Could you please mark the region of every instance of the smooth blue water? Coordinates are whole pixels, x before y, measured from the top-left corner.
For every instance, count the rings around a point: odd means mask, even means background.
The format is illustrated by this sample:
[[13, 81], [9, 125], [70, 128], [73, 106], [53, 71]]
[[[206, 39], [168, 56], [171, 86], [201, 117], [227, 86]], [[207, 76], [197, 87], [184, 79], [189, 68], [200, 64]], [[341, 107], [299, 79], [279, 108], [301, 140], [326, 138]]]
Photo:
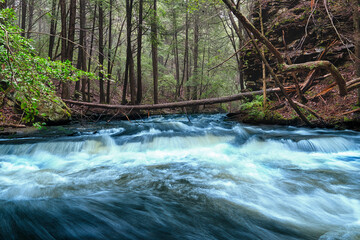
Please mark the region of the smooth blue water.
[[0, 139], [0, 239], [360, 239], [360, 134], [356, 132], [272, 126], [254, 126], [225, 121], [223, 115], [204, 115], [190, 116], [191, 123], [185, 116], [153, 117], [145, 120], [90, 124], [86, 126], [73, 126], [66, 130], [54, 127], [43, 133], [15, 139]]

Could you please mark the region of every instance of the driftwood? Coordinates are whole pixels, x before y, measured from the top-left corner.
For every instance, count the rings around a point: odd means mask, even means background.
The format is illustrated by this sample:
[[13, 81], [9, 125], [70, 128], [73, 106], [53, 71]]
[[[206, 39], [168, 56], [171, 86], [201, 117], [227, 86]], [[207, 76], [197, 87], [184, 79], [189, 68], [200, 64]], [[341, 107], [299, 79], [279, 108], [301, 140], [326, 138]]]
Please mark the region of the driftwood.
[[[197, 106], [202, 105], [206, 105], [222, 103], [235, 101], [240, 100], [247, 97], [251, 97], [255, 95], [262, 95], [264, 91], [260, 90], [259, 91], [245, 92], [225, 97], [196, 100], [185, 101], [168, 103], [157, 104], [151, 105], [152, 104], [142, 105], [112, 105], [93, 103], [86, 102], [82, 102], [71, 100], [63, 99], [64, 103], [71, 104], [85, 106], [96, 108], [111, 109], [136, 110], [152, 110], [170, 108], [179, 108]], [[266, 89], [266, 93], [274, 93], [281, 92], [279, 88]]]

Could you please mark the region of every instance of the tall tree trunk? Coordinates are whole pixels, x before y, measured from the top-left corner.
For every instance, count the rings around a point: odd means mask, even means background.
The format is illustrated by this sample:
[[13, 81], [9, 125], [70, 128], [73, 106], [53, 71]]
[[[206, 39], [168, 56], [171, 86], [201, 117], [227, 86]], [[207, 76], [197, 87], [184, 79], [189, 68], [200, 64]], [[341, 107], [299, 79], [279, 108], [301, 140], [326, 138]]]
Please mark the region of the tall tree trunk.
[[104, 83], [103, 65], [104, 63], [104, 49], [103, 38], [104, 40], [103, 31], [103, 23], [104, 19], [103, 12], [102, 1], [99, 1], [99, 45], [99, 65], [100, 63], [99, 70], [99, 78], [100, 98], [100, 103], [105, 103]]
[[157, 45], [158, 47], [157, 28], [157, 0], [153, 0], [153, 12], [151, 28], [151, 33], [152, 39], [151, 37], [152, 55], [153, 75], [153, 92], [154, 104], [158, 104], [158, 52]]
[[[86, 14], [85, 10], [86, 4], [85, 0], [80, 0], [80, 29], [79, 44], [80, 44], [78, 53], [78, 57], [77, 68], [86, 71], [86, 29], [85, 31], [86, 25]], [[86, 99], [86, 84], [87, 80], [86, 77], [82, 77], [81, 80], [81, 88], [82, 98], [84, 102]], [[80, 92], [80, 81], [77, 81], [76, 84], [75, 89], [77, 93]]]
[[31, 31], [33, 26], [31, 25], [33, 25], [34, 9], [35, 0], [30, 0], [29, 5], [29, 10], [28, 25], [27, 34], [27, 38], [30, 38], [31, 36]]
[[57, 0], [52, 0], [51, 16], [50, 29], [49, 47], [49, 50], [48, 55], [51, 60], [53, 57], [53, 51], [55, 43], [56, 25], [57, 15], [56, 10]]
[[[67, 13], [66, 6], [66, 1], [64, 0], [59, 0], [60, 7], [61, 11], [61, 61], [66, 61], [67, 59], [67, 30], [66, 11]], [[66, 99], [70, 98], [70, 92], [68, 83], [64, 82], [62, 82], [62, 98]]]
[[[131, 100], [131, 104], [135, 104], [136, 100], [135, 78], [134, 63], [132, 49], [131, 41], [132, 25], [132, 18], [133, 0], [126, 0], [127, 30], [127, 61], [126, 59], [128, 70], [128, 75], [125, 75], [129, 77], [130, 90]], [[126, 94], [126, 90], [125, 83], [127, 84], [126, 80], [124, 83], [124, 90]]]
[[27, 0], [22, 0], [21, 3], [22, 14], [21, 17], [21, 28], [23, 31], [21, 34], [21, 36], [25, 37], [26, 24], [27, 8]]
[[[241, 58], [241, 52], [240, 52], [236, 54], [236, 58], [238, 65], [239, 82], [240, 88], [241, 91], [245, 89], [244, 79], [243, 77], [242, 70], [243, 64]], [[239, 49], [241, 49], [244, 41], [244, 37], [241, 32], [239, 27], [235, 21], [231, 12], [229, 12], [229, 15], [231, 23], [239, 39]], [[240, 22], [239, 23], [240, 25]]]
[[110, 87], [111, 83], [110, 81], [112, 77], [111, 76], [111, 62], [112, 54], [111, 56], [112, 46], [112, 15], [113, 11], [112, 10], [113, 4], [113, 0], [110, 0], [110, 4], [109, 21], [109, 27], [108, 50], [108, 76], [106, 96], [106, 103], [109, 104], [110, 104]]
[[199, 47], [199, 14], [198, 10], [193, 13], [195, 14], [194, 21], [194, 48], [193, 53], [194, 63], [193, 82], [193, 89], [192, 98], [193, 100], [197, 100], [197, 92], [199, 73], [198, 65]]
[[71, 61], [73, 60], [74, 45], [75, 35], [76, 14], [76, 0], [70, 0], [70, 5], [69, 9], [70, 13], [69, 25], [68, 34], [67, 55], [67, 59]]
[[137, 57], [137, 99], [136, 103], [139, 104], [141, 103], [142, 99], [142, 69], [141, 62], [142, 50], [142, 46], [143, 22], [143, 0], [139, 0], [139, 20], [138, 35], [137, 44], [138, 42]]
[[[95, 31], [96, 20], [97, 8], [97, 3], [95, 3], [94, 9], [94, 13], [92, 21], [93, 23], [91, 33], [90, 50], [89, 57], [90, 55], [88, 62], [88, 66], [87, 70], [90, 71], [91, 69], [91, 64], [93, 48], [94, 39]], [[88, 100], [90, 103], [91, 99], [91, 86], [90, 77], [87, 82], [87, 84], [88, 90], [87, 88], [88, 96]]]
[[195, 14], [194, 19], [194, 48], [193, 53], [194, 63], [193, 82], [193, 87], [192, 98], [193, 100], [197, 100], [197, 92], [199, 73], [198, 65], [199, 47], [199, 11], [195, 11], [194, 14]]
[[[181, 88], [188, 82], [189, 76], [189, 62], [189, 39], [189, 27], [188, 8], [188, 0], [186, 0], [186, 9], [185, 28], [185, 46], [184, 55], [183, 74], [181, 83], [179, 89], [179, 98], [181, 93]], [[188, 91], [186, 91], [186, 95], [188, 95]], [[189, 90], [188, 88], [187, 90]]]
[[125, 65], [124, 80], [123, 86], [122, 99], [122, 105], [128, 104], [127, 103], [126, 95], [127, 93], [128, 78], [129, 74], [129, 61], [130, 61], [128, 57], [127, 56]]
[[[355, 62], [356, 76], [359, 77], [360, 77], [360, 0], [353, 0], [353, 11], [354, 29], [355, 49]], [[360, 87], [358, 90], [358, 105], [360, 105]]]
[[180, 70], [179, 57], [178, 44], [177, 23], [176, 14], [176, 10], [177, 9], [173, 8], [173, 29], [174, 33], [173, 37], [174, 41], [174, 50], [175, 66], [175, 70], [176, 88], [175, 96], [176, 98], [179, 96], [180, 90]]

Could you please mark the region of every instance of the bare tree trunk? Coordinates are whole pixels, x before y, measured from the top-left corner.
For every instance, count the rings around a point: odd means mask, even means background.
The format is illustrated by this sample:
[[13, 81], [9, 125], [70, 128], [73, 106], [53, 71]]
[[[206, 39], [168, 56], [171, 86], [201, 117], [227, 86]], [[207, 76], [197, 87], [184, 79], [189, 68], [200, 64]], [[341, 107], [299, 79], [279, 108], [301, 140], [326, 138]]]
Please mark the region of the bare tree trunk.
[[[239, 81], [240, 89], [241, 91], [245, 89], [244, 78], [243, 79], [242, 68], [243, 64], [242, 63], [241, 56], [241, 52], [237, 52], [239, 53], [236, 53], [236, 59], [238, 63], [238, 67]], [[230, 20], [235, 31], [239, 39], [239, 45], [240, 49], [243, 47], [244, 37], [241, 32], [239, 28], [239, 27], [235, 21], [231, 12], [229, 14]]]
[[177, 24], [176, 14], [176, 10], [177, 9], [173, 8], [173, 29], [174, 33], [173, 37], [174, 41], [174, 50], [175, 66], [175, 70], [176, 88], [175, 95], [176, 99], [179, 95], [180, 91], [180, 69], [179, 58], [178, 43]]
[[199, 71], [198, 66], [199, 46], [199, 11], [195, 11], [194, 14], [195, 14], [194, 19], [194, 46], [193, 55], [194, 63], [193, 82], [193, 87], [192, 98], [193, 100], [197, 100], [198, 96], [198, 85]]
[[[129, 80], [130, 90], [131, 104], [135, 104], [136, 100], [135, 78], [134, 63], [132, 49], [131, 37], [132, 31], [132, 20], [133, 0], [126, 0], [126, 7], [127, 27], [127, 53], [126, 66], [128, 70], [125, 74], [125, 80], [127, 80], [127, 75]], [[123, 94], [123, 99], [126, 98], [126, 88], [127, 81], [124, 82], [124, 87], [123, 91], [125, 94]]]
[[112, 11], [113, 5], [113, 0], [110, 0], [110, 4], [109, 21], [109, 25], [108, 48], [108, 79], [107, 84], [106, 99], [106, 103], [109, 104], [110, 104], [110, 89], [111, 83], [110, 81], [112, 77], [111, 76], [111, 63], [112, 53], [111, 55], [112, 47], [112, 24], [113, 18], [112, 20], [113, 9]]
[[21, 36], [25, 37], [26, 24], [27, 8], [27, 0], [22, 0], [21, 3], [22, 14], [21, 17], [21, 28], [23, 31], [21, 34]]
[[99, 77], [100, 97], [100, 103], [105, 103], [104, 83], [103, 65], [104, 63], [104, 46], [103, 41], [104, 37], [103, 32], [103, 23], [104, 19], [103, 12], [102, 3], [100, 0], [99, 5], [99, 65], [100, 63], [99, 70]]
[[129, 62], [130, 60], [127, 56], [125, 66], [124, 81], [123, 85], [122, 100], [122, 105], [128, 104], [127, 103], [126, 95], [127, 93], [128, 78], [129, 74]]
[[33, 26], [31, 25], [33, 25], [34, 9], [35, 0], [30, 0], [29, 5], [29, 10], [28, 25], [27, 34], [27, 38], [30, 38], [31, 36], [31, 30]]
[[57, 0], [52, 0], [51, 16], [50, 29], [49, 49], [48, 55], [51, 60], [53, 57], [53, 51], [55, 43], [56, 25], [57, 14], [56, 10]]
[[[79, 44], [80, 44], [78, 53], [78, 57], [77, 68], [86, 71], [86, 19], [86, 14], [85, 10], [86, 4], [85, 0], [80, 0], [80, 29]], [[81, 82], [81, 92], [83, 101], [86, 101], [86, 85], [87, 79], [84, 77], [82, 77]], [[76, 90], [75, 96], [77, 96], [80, 91], [80, 81], [76, 81], [75, 92]]]
[[[89, 56], [90, 55], [88, 62], [88, 66], [87, 70], [90, 71], [91, 69], [91, 58], [93, 50], [94, 37], [95, 33], [96, 18], [97, 10], [97, 3], [95, 3], [94, 10], [94, 15], [92, 20], [93, 23], [91, 33], [90, 50]], [[89, 103], [91, 100], [91, 86], [90, 77], [87, 82], [88, 100]]]
[[[265, 64], [262, 60], [262, 70], [263, 88], [264, 92], [263, 97], [263, 109], [264, 113], [267, 107], [267, 97], [265, 89], [267, 88], [266, 79], [266, 69]], [[259, 18], [261, 30], [261, 34], [264, 34], [263, 20], [262, 13], [262, 8], [261, 1], [259, 1]], [[263, 47], [262, 45], [261, 50], [261, 52], [264, 56], [265, 54], [264, 45]]]
[[74, 46], [75, 35], [76, 13], [76, 0], [71, 0], [70, 3], [69, 9], [70, 13], [69, 25], [68, 34], [68, 40], [69, 40], [67, 44], [67, 59], [71, 61], [73, 60]]
[[[61, 61], [65, 61], [68, 59], [67, 50], [67, 31], [66, 10], [66, 1], [64, 0], [59, 0], [60, 7], [61, 11], [61, 27], [62, 25], [61, 32]], [[70, 98], [70, 94], [69, 85], [67, 82], [62, 82], [62, 98], [66, 99]]]
[[142, 99], [142, 69], [141, 62], [142, 50], [142, 46], [143, 22], [143, 0], [139, 0], [139, 20], [138, 35], [137, 44], [138, 42], [137, 57], [137, 99], [136, 103], [139, 104], [141, 103]]
[[153, 92], [154, 104], [158, 104], [158, 51], [157, 47], [158, 43], [157, 32], [157, 0], [153, 0], [153, 12], [151, 28], [151, 32], [152, 38], [151, 37], [152, 55], [153, 75]]
[[[188, 8], [188, 0], [186, 0], [186, 10], [185, 29], [185, 45], [183, 70], [183, 74], [181, 83], [179, 89], [179, 96], [180, 98], [181, 90], [184, 86], [184, 82], [185, 84], [188, 82], [189, 76], [189, 53], [189, 27]], [[188, 91], [186, 91], [186, 95], [188, 95]]]

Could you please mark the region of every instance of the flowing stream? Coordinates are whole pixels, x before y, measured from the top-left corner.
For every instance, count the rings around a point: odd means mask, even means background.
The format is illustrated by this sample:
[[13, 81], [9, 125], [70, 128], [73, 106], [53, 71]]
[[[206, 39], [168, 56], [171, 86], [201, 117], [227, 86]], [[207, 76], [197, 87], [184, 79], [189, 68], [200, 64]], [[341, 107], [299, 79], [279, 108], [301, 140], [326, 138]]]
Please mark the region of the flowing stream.
[[251, 126], [223, 120], [225, 115], [202, 115], [190, 116], [174, 115], [166, 117], [152, 117], [145, 120], [90, 124], [86, 126], [72, 126], [68, 128], [51, 127], [39, 134], [13, 139], [0, 139], [0, 239], [192, 239], [270, 239], [360, 239], [360, 134], [356, 132], [272, 126]]

